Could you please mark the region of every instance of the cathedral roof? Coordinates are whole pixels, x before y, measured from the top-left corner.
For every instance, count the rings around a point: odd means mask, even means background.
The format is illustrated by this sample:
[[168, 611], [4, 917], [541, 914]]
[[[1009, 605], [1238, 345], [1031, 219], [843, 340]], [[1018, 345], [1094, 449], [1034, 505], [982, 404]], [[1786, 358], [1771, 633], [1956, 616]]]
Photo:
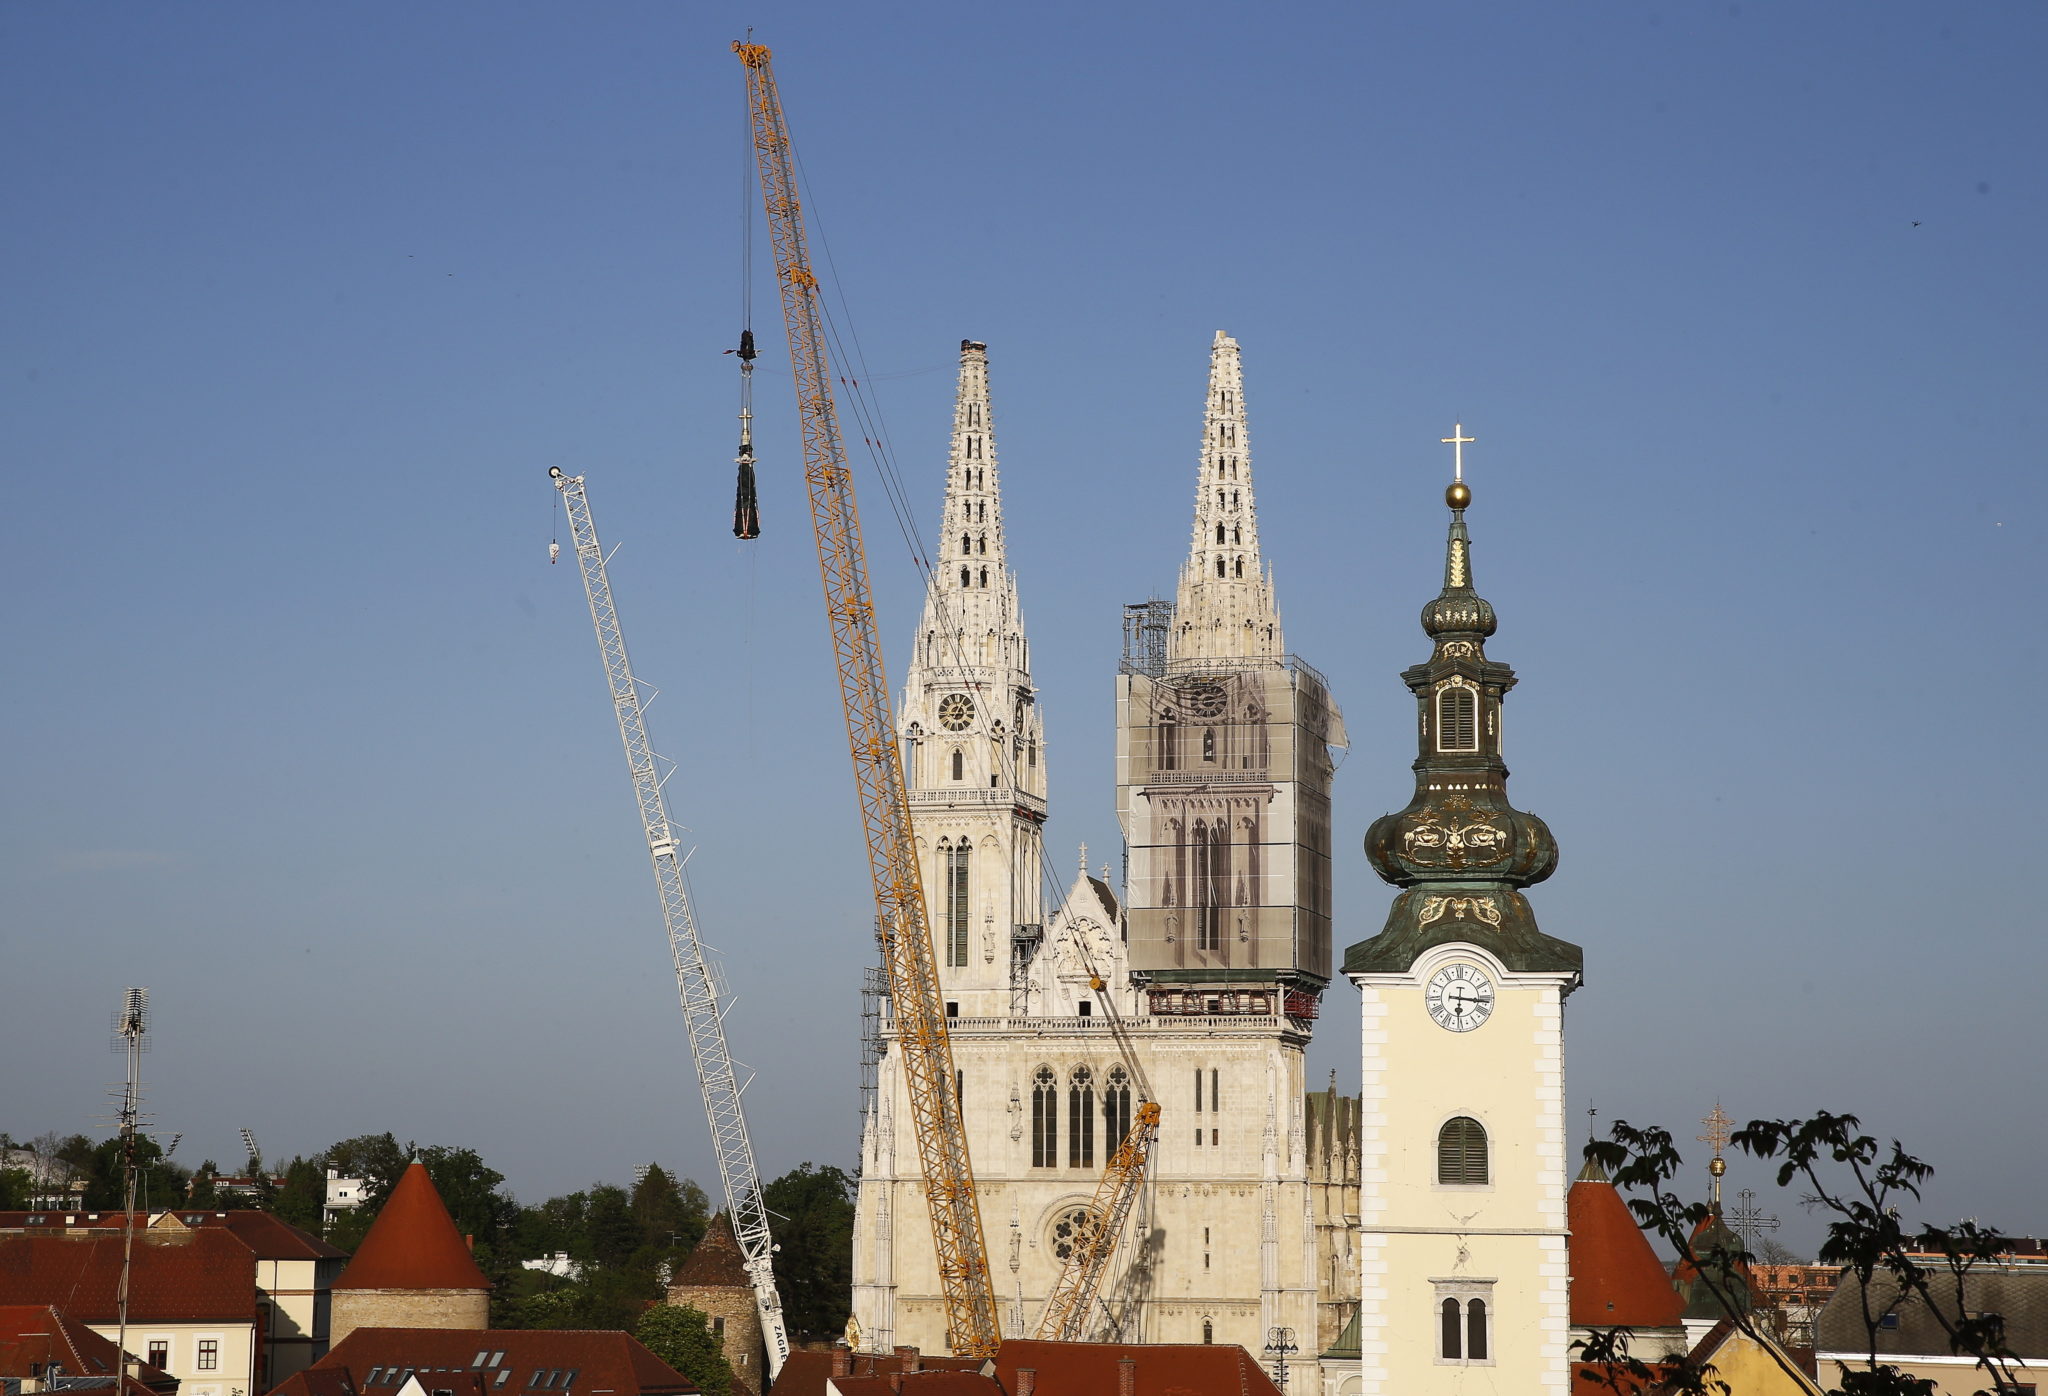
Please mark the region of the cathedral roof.
[[1588, 1163], [1568, 1192], [1570, 1320], [1575, 1327], [1675, 1328], [1680, 1322], [1685, 1304], [1620, 1194], [1595, 1163]]
[[422, 1163], [413, 1161], [395, 1185], [356, 1253], [332, 1287], [337, 1290], [481, 1290], [490, 1288]]
[[751, 1290], [751, 1280], [744, 1267], [744, 1257], [726, 1214], [720, 1211], [711, 1221], [705, 1234], [670, 1282], [675, 1286], [745, 1288]]

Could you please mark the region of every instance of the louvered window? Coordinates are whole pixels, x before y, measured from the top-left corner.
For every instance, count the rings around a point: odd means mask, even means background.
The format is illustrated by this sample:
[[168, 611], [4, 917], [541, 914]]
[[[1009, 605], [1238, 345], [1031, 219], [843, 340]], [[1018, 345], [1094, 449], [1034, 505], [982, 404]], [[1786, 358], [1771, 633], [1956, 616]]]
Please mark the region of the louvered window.
[[1439, 1133], [1438, 1146], [1438, 1183], [1446, 1185], [1485, 1185], [1488, 1181], [1488, 1143], [1485, 1130], [1479, 1122], [1468, 1117], [1456, 1117], [1444, 1124]]
[[1437, 750], [1441, 752], [1477, 751], [1479, 747], [1477, 725], [1477, 695], [1473, 689], [1458, 684], [1440, 690], [1437, 696]]

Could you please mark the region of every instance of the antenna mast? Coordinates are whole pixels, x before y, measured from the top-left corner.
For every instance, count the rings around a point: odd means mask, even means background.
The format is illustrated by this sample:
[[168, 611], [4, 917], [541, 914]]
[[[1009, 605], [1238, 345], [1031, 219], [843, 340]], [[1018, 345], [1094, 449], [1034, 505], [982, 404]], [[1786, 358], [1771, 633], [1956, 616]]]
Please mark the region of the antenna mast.
[[115, 1396], [122, 1396], [129, 1367], [127, 1337], [137, 1189], [136, 1142], [141, 1116], [141, 1055], [147, 1050], [148, 988], [130, 987], [125, 990], [122, 1008], [116, 1016], [116, 1050], [123, 1052], [126, 1060], [126, 1075], [118, 1118], [123, 1154], [124, 1245], [118, 1292], [117, 1378]]

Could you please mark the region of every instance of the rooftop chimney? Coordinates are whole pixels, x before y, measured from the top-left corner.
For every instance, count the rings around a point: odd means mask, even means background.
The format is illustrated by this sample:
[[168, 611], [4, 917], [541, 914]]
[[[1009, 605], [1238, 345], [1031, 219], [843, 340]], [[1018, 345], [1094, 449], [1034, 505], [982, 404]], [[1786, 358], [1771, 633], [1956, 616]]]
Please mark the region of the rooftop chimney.
[[1133, 1357], [1127, 1355], [1119, 1358], [1118, 1369], [1118, 1396], [1135, 1396], [1137, 1360]]
[[906, 1373], [920, 1371], [920, 1359], [919, 1350], [913, 1345], [896, 1345], [893, 1350], [898, 1362], [898, 1371]]
[[1016, 1388], [1014, 1396], [1034, 1396], [1035, 1388], [1036, 1372], [1034, 1368], [1021, 1367], [1016, 1370]]
[[903, 1375], [900, 1371], [888, 1374], [889, 1387], [892, 1393], [901, 1393], [903, 1384]]
[[831, 1377], [850, 1377], [852, 1370], [852, 1353], [849, 1347], [842, 1343], [833, 1345], [831, 1349]]

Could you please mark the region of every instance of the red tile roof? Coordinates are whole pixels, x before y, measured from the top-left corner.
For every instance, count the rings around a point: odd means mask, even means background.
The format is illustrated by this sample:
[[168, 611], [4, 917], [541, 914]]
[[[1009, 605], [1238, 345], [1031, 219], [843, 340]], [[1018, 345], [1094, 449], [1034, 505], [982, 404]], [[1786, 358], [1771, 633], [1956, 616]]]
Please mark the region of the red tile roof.
[[[255, 1210], [208, 1210], [176, 1209], [154, 1214], [138, 1213], [138, 1228], [152, 1226], [175, 1230], [176, 1226], [226, 1229], [241, 1238], [260, 1260], [343, 1259], [348, 1254], [268, 1213]], [[123, 1211], [69, 1212], [43, 1210], [0, 1212], [0, 1231], [24, 1230], [40, 1234], [78, 1230], [123, 1229], [126, 1215]], [[30, 1224], [31, 1216], [41, 1220]]]
[[[226, 1231], [172, 1231], [136, 1231], [130, 1289], [130, 1321], [253, 1323], [256, 1313], [255, 1259], [247, 1245]], [[94, 1229], [44, 1235], [0, 1234], [0, 1304], [55, 1304], [80, 1321], [97, 1324], [116, 1321], [124, 1239], [121, 1231]]]
[[364, 1328], [353, 1331], [312, 1367], [281, 1383], [270, 1396], [394, 1396], [410, 1370], [429, 1391], [450, 1390], [461, 1396], [638, 1396], [695, 1396], [699, 1389], [627, 1333], [611, 1331], [542, 1330], [471, 1330]]
[[1681, 1323], [1685, 1303], [1612, 1182], [1582, 1175], [1568, 1192], [1570, 1323], [1582, 1327], [1674, 1327]]
[[1243, 1347], [1232, 1344], [1164, 1344], [1062, 1343], [1010, 1338], [1002, 1343], [994, 1360], [996, 1377], [1004, 1392], [1017, 1392], [1016, 1373], [1021, 1367], [1035, 1370], [1037, 1396], [1101, 1396], [1119, 1391], [1119, 1361], [1127, 1356], [1136, 1359], [1134, 1396], [1281, 1396], [1271, 1379]]
[[394, 1187], [350, 1263], [334, 1283], [333, 1289], [412, 1290], [482, 1290], [492, 1287], [475, 1262], [421, 1162], [414, 1161]]
[[1004, 1390], [993, 1378], [966, 1371], [922, 1370], [911, 1374], [837, 1378], [832, 1381], [841, 1396], [1004, 1396]]
[[698, 1287], [734, 1287], [751, 1289], [752, 1282], [744, 1267], [742, 1253], [725, 1213], [721, 1212], [713, 1217], [705, 1234], [671, 1281], [672, 1285]]
[[[0, 1305], [0, 1378], [25, 1378], [46, 1376], [51, 1363], [61, 1364], [64, 1375], [75, 1377], [106, 1377], [109, 1389], [117, 1364], [117, 1344], [50, 1305]], [[160, 1369], [141, 1362], [132, 1354], [133, 1374], [125, 1385], [126, 1390], [176, 1392], [178, 1381]]]
[[[831, 1351], [800, 1349], [790, 1353], [772, 1387], [772, 1396], [824, 1396], [835, 1354]], [[910, 1357], [893, 1353], [847, 1353], [852, 1378], [903, 1372]], [[943, 1356], [923, 1356], [915, 1359], [922, 1370], [978, 1372], [983, 1364], [980, 1359]]]

